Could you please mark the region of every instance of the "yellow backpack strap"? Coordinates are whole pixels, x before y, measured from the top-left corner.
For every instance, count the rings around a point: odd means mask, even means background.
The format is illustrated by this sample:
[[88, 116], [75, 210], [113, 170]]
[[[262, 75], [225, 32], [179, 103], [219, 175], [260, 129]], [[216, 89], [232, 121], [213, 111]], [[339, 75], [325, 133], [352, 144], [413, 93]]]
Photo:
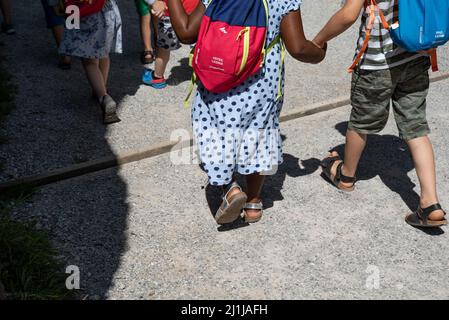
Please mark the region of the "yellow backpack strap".
[[280, 44], [281, 50], [281, 62], [280, 69], [279, 73], [278, 92], [276, 99], [276, 101], [279, 101], [282, 97], [282, 87], [281, 89], [282, 81], [282, 73], [285, 60], [286, 53], [286, 49], [281, 37], [279, 33], [273, 40], [269, 45], [264, 52], [264, 57], [263, 64], [264, 62], [267, 54], [273, 49], [275, 45]]
[[282, 87], [281, 89], [282, 83], [282, 72], [284, 67], [286, 52], [285, 44], [280, 39], [281, 53], [281, 62], [279, 75], [278, 90], [278, 94], [276, 100], [277, 101], [279, 101], [282, 97], [283, 96], [282, 91]]
[[[184, 101], [184, 105], [187, 109], [190, 105], [191, 99], [195, 86], [197, 78], [195, 73], [193, 70], [192, 73], [191, 82], [190, 82], [187, 96]], [[193, 47], [189, 55], [189, 66], [192, 67], [193, 67], [193, 63], [194, 53], [195, 47]]]
[[188, 94], [185, 100], [184, 101], [184, 107], [188, 108], [190, 107], [192, 95], [195, 88], [197, 78], [195, 72], [193, 72], [192, 75], [191, 80], [188, 91]]

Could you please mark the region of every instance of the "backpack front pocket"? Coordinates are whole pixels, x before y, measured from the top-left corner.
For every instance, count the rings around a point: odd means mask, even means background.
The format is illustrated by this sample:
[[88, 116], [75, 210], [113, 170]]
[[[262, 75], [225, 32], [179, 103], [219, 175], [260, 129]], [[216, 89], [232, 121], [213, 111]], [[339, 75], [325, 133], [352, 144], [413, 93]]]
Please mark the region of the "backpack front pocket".
[[244, 69], [249, 53], [249, 28], [242, 27], [230, 26], [225, 23], [217, 22], [212, 22], [203, 38], [199, 49], [196, 61], [199, 68], [205, 71], [214, 71], [220, 73], [231, 75], [237, 75]]

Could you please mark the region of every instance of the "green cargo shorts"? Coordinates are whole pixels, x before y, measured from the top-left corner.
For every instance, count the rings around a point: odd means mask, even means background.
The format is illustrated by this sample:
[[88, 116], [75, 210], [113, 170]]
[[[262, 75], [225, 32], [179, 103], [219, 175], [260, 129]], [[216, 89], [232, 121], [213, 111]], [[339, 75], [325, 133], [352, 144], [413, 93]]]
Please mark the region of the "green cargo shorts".
[[146, 16], [150, 14], [150, 6], [143, 0], [135, 0], [136, 8], [138, 13], [140, 17]]
[[429, 57], [421, 57], [391, 69], [373, 71], [358, 69], [353, 73], [351, 88], [351, 97], [352, 111], [348, 128], [359, 133], [366, 134], [379, 133], [386, 125], [389, 117], [390, 101], [392, 101], [393, 110], [400, 137], [406, 141], [428, 135], [430, 131], [426, 117], [426, 100], [429, 88], [429, 76], [428, 71], [431, 65]]

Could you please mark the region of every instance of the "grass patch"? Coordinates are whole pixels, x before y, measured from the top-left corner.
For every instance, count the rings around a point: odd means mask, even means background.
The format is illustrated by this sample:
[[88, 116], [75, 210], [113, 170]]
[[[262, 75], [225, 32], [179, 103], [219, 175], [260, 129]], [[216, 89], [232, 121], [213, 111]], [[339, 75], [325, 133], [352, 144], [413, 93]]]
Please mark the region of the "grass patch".
[[[19, 299], [24, 300], [31, 299], [35, 300], [42, 299], [69, 299], [74, 297], [73, 293], [65, 288], [65, 280], [67, 276], [64, 272], [62, 262], [57, 259], [57, 253], [52, 246], [47, 232], [37, 229], [35, 221], [14, 221], [10, 216], [12, 208], [30, 201], [35, 190], [25, 187], [19, 187], [0, 194], [0, 299]], [[14, 98], [17, 90], [10, 82], [11, 76], [2, 68], [1, 61], [4, 61], [0, 56], [0, 126], [2, 126], [6, 117], [14, 108]], [[8, 139], [0, 137], [0, 143], [5, 143]], [[0, 171], [4, 169], [4, 164], [0, 162]]]
[[37, 230], [35, 221], [13, 221], [9, 215], [12, 208], [30, 201], [32, 190], [28, 188], [22, 188], [0, 197], [0, 280], [3, 292], [3, 298], [8, 299], [32, 300], [66, 299], [72, 298], [72, 293], [65, 288], [65, 279], [67, 275], [63, 272], [63, 265], [56, 259], [57, 254], [50, 242], [48, 235], [45, 231]]

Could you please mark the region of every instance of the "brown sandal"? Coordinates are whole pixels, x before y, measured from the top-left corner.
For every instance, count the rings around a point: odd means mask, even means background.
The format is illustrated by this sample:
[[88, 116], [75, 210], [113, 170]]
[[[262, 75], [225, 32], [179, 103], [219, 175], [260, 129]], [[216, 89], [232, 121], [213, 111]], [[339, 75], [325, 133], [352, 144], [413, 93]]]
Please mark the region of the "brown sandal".
[[[448, 224], [447, 220], [444, 218], [438, 221], [429, 220], [428, 218], [433, 211], [442, 210], [442, 206], [438, 203], [423, 209], [419, 206], [416, 211], [406, 216], [405, 221], [410, 225], [416, 227], [421, 227], [425, 228], [438, 227], [444, 226]], [[446, 211], [445, 213], [443, 209], [444, 215], [446, 215]]]
[[[340, 156], [331, 156], [322, 160], [320, 165], [321, 165], [324, 174], [334, 186], [343, 191], [350, 192], [355, 190], [356, 177], [351, 177], [345, 176], [342, 172], [343, 161]], [[334, 177], [331, 172], [332, 168], [337, 161], [341, 161], [337, 167], [336, 174]], [[346, 183], [350, 183], [353, 185], [350, 187], [342, 186], [341, 182]]]
[[[141, 53], [141, 60], [142, 64], [150, 64], [154, 62], [155, 60], [155, 54], [153, 50], [146, 50]], [[150, 56], [150, 58], [146, 58], [149, 56]]]

